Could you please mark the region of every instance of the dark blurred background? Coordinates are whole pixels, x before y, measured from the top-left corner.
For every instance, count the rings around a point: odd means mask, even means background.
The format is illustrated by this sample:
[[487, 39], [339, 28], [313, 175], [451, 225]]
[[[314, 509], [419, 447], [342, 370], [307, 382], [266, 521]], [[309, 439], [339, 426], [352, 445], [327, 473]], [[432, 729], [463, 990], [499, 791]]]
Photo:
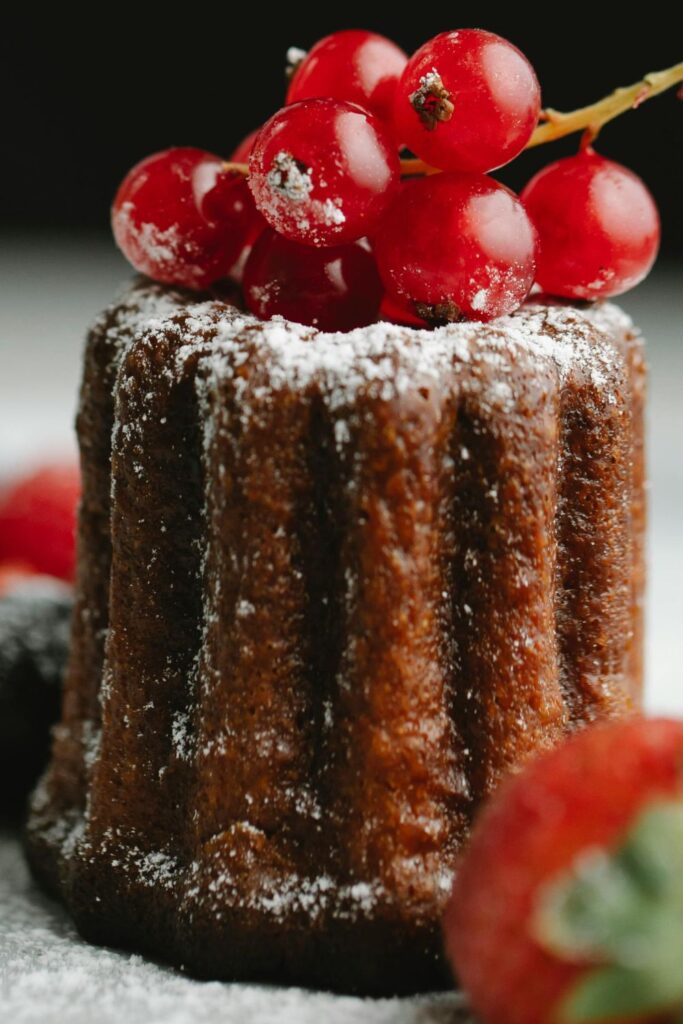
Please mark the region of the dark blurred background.
[[[121, 177], [138, 158], [170, 145], [196, 145], [226, 156], [243, 135], [266, 119], [282, 103], [284, 54], [289, 45], [308, 47], [323, 34], [344, 27], [367, 27], [388, 35], [410, 52], [431, 36], [447, 28], [482, 26], [507, 37], [524, 51], [537, 70], [547, 105], [569, 110], [683, 58], [683, 46], [672, 4], [668, 17], [659, 3], [628, 8], [599, 4], [472, 6], [441, 4], [406, 5], [400, 14], [394, 5], [294, 6], [166, 6], [150, 17], [149, 8], [99, 7], [73, 18], [61, 7], [57, 17], [32, 11], [30, 20], [15, 16], [3, 22], [1, 67], [3, 116], [0, 203], [0, 226], [12, 229], [107, 229], [109, 203]], [[672, 92], [611, 124], [604, 132], [597, 148], [643, 175], [663, 211], [663, 253], [683, 257], [683, 193], [680, 168], [683, 107]], [[518, 189], [539, 166], [577, 146], [575, 138], [527, 153], [499, 176]]]

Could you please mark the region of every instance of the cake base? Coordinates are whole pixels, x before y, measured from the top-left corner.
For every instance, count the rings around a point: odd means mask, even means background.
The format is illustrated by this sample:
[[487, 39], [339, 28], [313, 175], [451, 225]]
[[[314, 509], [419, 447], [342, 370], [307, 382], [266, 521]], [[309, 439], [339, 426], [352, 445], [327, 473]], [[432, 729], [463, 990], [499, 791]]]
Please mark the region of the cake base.
[[260, 323], [228, 305], [142, 283], [101, 318], [89, 337], [78, 425], [84, 485], [79, 531], [79, 576], [65, 701], [50, 768], [34, 798], [26, 843], [33, 871], [65, 903], [86, 938], [145, 952], [203, 977], [296, 984], [378, 995], [413, 992], [448, 985], [439, 922], [462, 847], [479, 807], [503, 776], [584, 723], [637, 708], [641, 686], [644, 501], [642, 413], [645, 376], [640, 338], [616, 307], [529, 306], [490, 325], [463, 324], [428, 332], [382, 324], [346, 335], [327, 336], [283, 322]]

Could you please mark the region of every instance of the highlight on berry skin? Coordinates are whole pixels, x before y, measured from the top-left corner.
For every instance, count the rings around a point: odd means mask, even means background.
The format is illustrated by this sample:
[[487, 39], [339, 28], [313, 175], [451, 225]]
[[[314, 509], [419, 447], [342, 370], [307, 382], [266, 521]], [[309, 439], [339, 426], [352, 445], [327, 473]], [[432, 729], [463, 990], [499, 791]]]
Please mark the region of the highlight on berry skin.
[[[440, 32], [409, 57], [390, 39], [365, 29], [336, 31], [317, 42], [308, 53], [290, 48], [290, 79], [271, 119], [253, 128], [233, 149], [229, 160], [197, 148], [179, 146], [145, 158], [130, 171], [119, 188], [112, 207], [112, 227], [118, 246], [136, 270], [163, 283], [203, 292], [226, 282], [240, 289], [245, 307], [263, 320], [277, 315], [324, 331], [346, 331], [383, 319], [408, 327], [425, 328], [465, 320], [486, 322], [516, 312], [534, 287], [548, 295], [576, 301], [600, 301], [635, 287], [650, 271], [659, 247], [660, 223], [654, 199], [637, 175], [588, 146], [611, 119], [683, 81], [683, 64], [651, 74], [589, 106], [566, 113], [541, 109], [541, 88], [530, 61], [513, 43], [481, 28]], [[578, 155], [550, 163], [533, 178], [519, 197], [487, 175], [527, 149], [573, 133], [584, 133]]]

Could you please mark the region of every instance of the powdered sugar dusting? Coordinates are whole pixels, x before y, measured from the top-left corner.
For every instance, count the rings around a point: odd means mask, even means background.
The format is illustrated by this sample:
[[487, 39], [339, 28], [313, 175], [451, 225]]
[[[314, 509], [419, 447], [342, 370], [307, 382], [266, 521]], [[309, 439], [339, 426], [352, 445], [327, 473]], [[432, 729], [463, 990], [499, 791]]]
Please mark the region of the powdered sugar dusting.
[[[596, 387], [604, 387], [614, 370], [617, 354], [608, 335], [617, 326], [623, 330], [626, 316], [614, 307], [602, 306], [594, 313], [583, 313], [569, 307], [531, 305], [487, 325], [455, 324], [432, 331], [411, 329], [383, 323], [343, 334], [316, 334], [313, 340], [309, 329], [275, 318], [258, 326], [257, 344], [267, 366], [268, 386], [274, 390], [288, 388], [305, 391], [315, 381], [329, 397], [331, 408], [340, 409], [353, 403], [360, 390], [374, 389], [387, 402], [412, 392], [424, 380], [438, 383], [452, 368], [472, 362], [489, 366], [493, 375], [503, 379], [510, 366], [541, 361], [555, 366], [561, 385], [574, 367], [588, 368]], [[242, 333], [249, 324], [248, 320], [217, 326], [215, 354], [208, 358], [210, 378], [234, 373], [235, 362], [226, 356], [243, 345]], [[213, 329], [198, 309], [191, 311], [194, 326], [203, 331]], [[499, 399], [513, 394], [500, 378], [492, 389]], [[484, 388], [490, 383], [482, 374]]]
[[113, 215], [113, 227], [116, 238], [126, 238], [128, 247], [135, 253], [135, 265], [151, 273], [172, 276], [178, 261], [182, 260], [186, 274], [200, 286], [204, 281], [205, 273], [199, 265], [192, 264], [194, 259], [200, 261], [203, 254], [202, 247], [187, 237], [187, 232], [182, 232], [177, 224], [172, 224], [163, 230], [152, 222], [139, 222], [134, 218], [135, 206], [129, 200], [116, 209]]
[[196, 981], [138, 956], [90, 945], [81, 939], [63, 911], [38, 893], [29, 879], [17, 839], [0, 833], [0, 997], [4, 1018], [14, 1024], [93, 1024], [216, 1024], [219, 1020], [225, 1024], [316, 1024], [323, 1020], [332, 1024], [467, 1024], [463, 997], [456, 993], [405, 999], [368, 1000], [290, 989]]
[[441, 77], [436, 68], [432, 68], [429, 72], [425, 73], [419, 80], [419, 86], [427, 92], [441, 85]]

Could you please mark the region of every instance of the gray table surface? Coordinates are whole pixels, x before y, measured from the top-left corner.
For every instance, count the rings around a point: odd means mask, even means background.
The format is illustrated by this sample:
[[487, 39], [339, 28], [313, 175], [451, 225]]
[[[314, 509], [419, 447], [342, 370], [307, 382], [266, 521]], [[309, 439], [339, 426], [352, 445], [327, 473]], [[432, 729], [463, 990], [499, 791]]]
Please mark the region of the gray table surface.
[[[323, 1020], [332, 1024], [442, 1024], [466, 1018], [458, 995], [406, 1000], [367, 1001], [292, 990], [198, 982], [134, 956], [88, 946], [79, 940], [62, 912], [36, 892], [28, 878], [15, 836], [0, 832], [0, 1019], [17, 1024], [157, 1024], [251, 1023], [307, 1024]], [[73, 450], [72, 424], [84, 328], [97, 311], [108, 303], [129, 272], [107, 239], [95, 237], [14, 239], [0, 251], [0, 475], [28, 463]], [[649, 708], [654, 712], [683, 714], [683, 625], [683, 458], [683, 267], [662, 268], [622, 303], [648, 337], [651, 372], [649, 435], [651, 493], [650, 518], [650, 578], [647, 664]]]

